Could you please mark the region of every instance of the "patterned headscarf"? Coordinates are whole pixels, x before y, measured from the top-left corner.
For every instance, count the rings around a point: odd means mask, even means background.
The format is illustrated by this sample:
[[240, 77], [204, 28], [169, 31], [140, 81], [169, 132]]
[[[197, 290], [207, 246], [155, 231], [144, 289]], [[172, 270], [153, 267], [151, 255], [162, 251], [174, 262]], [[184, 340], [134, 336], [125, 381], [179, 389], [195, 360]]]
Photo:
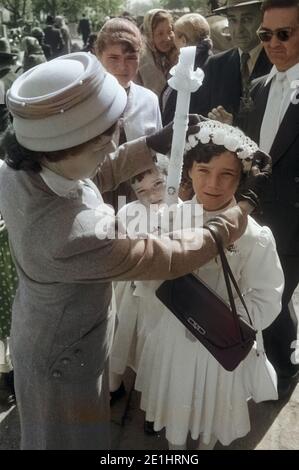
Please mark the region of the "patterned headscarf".
[[[155, 18], [157, 14], [162, 13], [170, 14], [166, 10], [162, 9], [152, 9], [147, 12], [144, 17], [143, 28], [143, 34], [144, 32], [146, 46], [150, 49], [154, 57], [154, 60], [156, 64], [163, 72], [166, 77], [170, 68], [174, 65], [171, 60], [170, 57], [172, 50], [168, 54], [164, 54], [157, 50], [154, 44], [153, 37], [153, 23]], [[167, 18], [164, 19], [167, 20]]]

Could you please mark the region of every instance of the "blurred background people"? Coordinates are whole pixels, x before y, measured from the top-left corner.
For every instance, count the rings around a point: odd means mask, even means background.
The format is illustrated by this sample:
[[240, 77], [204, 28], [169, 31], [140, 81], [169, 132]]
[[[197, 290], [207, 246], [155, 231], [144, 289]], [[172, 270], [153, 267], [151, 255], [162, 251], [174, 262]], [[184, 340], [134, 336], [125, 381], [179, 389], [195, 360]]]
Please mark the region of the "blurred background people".
[[52, 50], [52, 54], [51, 59], [57, 57], [62, 54], [62, 51], [64, 46], [64, 42], [60, 30], [54, 26], [54, 20], [53, 16], [49, 15], [48, 15], [46, 19], [46, 25], [47, 25], [44, 29], [45, 38], [44, 39], [45, 43], [50, 45], [50, 46]]
[[97, 38], [97, 33], [90, 33], [88, 37], [87, 42], [85, 46], [82, 50], [84, 52], [90, 52], [95, 55], [96, 55], [95, 45]]
[[5, 38], [3, 36], [0, 40], [0, 159], [4, 157], [4, 151], [1, 144], [1, 137], [4, 132], [7, 128], [9, 124], [10, 120], [9, 113], [5, 103], [5, 96], [7, 91], [11, 86], [17, 76], [14, 70], [15, 65], [17, 58], [17, 54], [11, 52], [9, 41]]
[[36, 27], [32, 29], [31, 33], [32, 37], [35, 37], [38, 41], [40, 45], [47, 60], [50, 60], [52, 55], [52, 50], [50, 45], [45, 43], [44, 39], [45, 37], [45, 35], [43, 31], [40, 27]]
[[83, 13], [78, 25], [77, 32], [82, 35], [83, 45], [86, 46], [87, 40], [91, 32], [91, 27], [89, 19], [86, 17], [85, 13]]
[[37, 65], [46, 62], [46, 58], [44, 54], [41, 46], [38, 41], [35, 37], [27, 36], [24, 40], [24, 51], [23, 66], [23, 70], [24, 72]]
[[72, 45], [70, 32], [68, 27], [63, 16], [59, 15], [55, 17], [55, 27], [60, 30], [63, 40], [64, 44], [60, 52], [60, 55], [62, 55], [71, 53], [71, 49]]

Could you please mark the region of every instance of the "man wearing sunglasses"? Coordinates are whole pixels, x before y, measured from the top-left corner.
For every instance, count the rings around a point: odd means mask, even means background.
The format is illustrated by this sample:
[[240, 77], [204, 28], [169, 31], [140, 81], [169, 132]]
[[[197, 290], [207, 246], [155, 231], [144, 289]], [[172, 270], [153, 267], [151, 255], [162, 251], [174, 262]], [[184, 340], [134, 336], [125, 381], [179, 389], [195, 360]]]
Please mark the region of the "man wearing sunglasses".
[[299, 364], [295, 364], [295, 352], [297, 333], [297, 321], [293, 307], [290, 303], [293, 293], [299, 282], [299, 107], [298, 102], [299, 66], [299, 0], [265, 0], [262, 6], [262, 23], [257, 33], [273, 66], [269, 75], [255, 81], [252, 88], [252, 97], [254, 101], [254, 109], [249, 117], [247, 133], [260, 144], [260, 147], [271, 155], [273, 163], [272, 179], [261, 203], [262, 212], [258, 220], [271, 228], [277, 241], [277, 246], [285, 276], [285, 288], [281, 313], [274, 323], [264, 333], [266, 352], [277, 371], [279, 380], [279, 393], [281, 397], [287, 394], [298, 375]]
[[205, 69], [205, 77], [203, 85], [198, 91], [191, 96], [191, 111], [231, 124], [232, 120], [240, 127], [244, 127], [244, 122], [251, 104], [249, 92], [249, 86], [252, 80], [269, 73], [271, 69], [271, 64], [259, 42], [256, 32], [261, 22], [261, 14], [260, 9], [262, 0], [228, 0], [226, 6], [214, 10], [215, 13], [223, 14], [228, 18], [229, 30], [232, 42], [233, 48], [210, 58]]

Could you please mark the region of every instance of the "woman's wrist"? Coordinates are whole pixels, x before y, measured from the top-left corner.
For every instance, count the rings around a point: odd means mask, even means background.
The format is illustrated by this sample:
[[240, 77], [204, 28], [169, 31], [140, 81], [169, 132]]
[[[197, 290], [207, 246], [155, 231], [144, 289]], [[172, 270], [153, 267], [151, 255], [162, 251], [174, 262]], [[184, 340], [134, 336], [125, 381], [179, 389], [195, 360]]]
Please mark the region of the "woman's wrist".
[[248, 215], [250, 215], [255, 209], [255, 207], [247, 200], [242, 200], [238, 202], [238, 206], [241, 208], [242, 212]]

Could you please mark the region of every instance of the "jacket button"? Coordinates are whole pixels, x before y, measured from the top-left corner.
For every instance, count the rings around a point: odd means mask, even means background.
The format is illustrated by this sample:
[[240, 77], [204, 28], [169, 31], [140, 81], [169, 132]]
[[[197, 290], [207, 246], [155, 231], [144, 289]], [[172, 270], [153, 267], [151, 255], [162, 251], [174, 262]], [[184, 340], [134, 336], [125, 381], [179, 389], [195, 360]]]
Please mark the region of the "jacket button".
[[56, 378], [60, 378], [62, 375], [61, 371], [57, 370], [54, 370], [52, 374], [53, 377]]
[[297, 202], [294, 204], [295, 208], [299, 208], [299, 202]]
[[295, 183], [299, 183], [299, 177], [295, 177], [294, 179]]
[[61, 361], [62, 364], [66, 365], [70, 363], [70, 359], [66, 357], [64, 358], [62, 358]]

